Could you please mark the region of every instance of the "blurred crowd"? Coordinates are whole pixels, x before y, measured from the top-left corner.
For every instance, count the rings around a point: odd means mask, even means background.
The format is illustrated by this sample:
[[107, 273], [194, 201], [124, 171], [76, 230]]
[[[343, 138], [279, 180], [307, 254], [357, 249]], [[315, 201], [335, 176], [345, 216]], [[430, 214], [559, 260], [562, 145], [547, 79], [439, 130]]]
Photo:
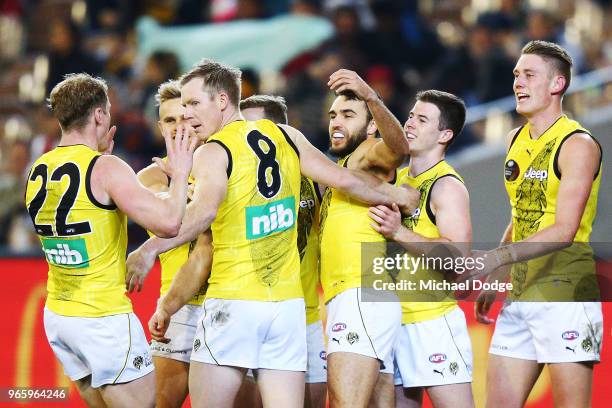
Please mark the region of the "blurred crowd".
[[[108, 0], [1, 0], [0, 10], [0, 245], [18, 251], [38, 247], [23, 201], [25, 180], [31, 161], [57, 144], [61, 131], [43, 102], [49, 91], [69, 72], [86, 72], [104, 77], [109, 82], [113, 122], [119, 127], [115, 139], [115, 151], [137, 171], [150, 163], [151, 157], [163, 154], [163, 140], [157, 130], [154, 97], [159, 83], [181, 75], [179, 58], [171, 51], [156, 51], [144, 61], [139, 60], [134, 26], [139, 17], [150, 16], [165, 26], [196, 24], [222, 24], [229, 21], [251, 19], [264, 20], [281, 14], [310, 15], [329, 19], [336, 33], [317, 47], [296, 57], [271, 78], [264, 77], [250, 67], [243, 67], [243, 97], [262, 92], [284, 95], [288, 102], [290, 123], [300, 129], [322, 151], [328, 150], [327, 111], [333, 97], [326, 85], [329, 75], [340, 67], [356, 70], [379, 94], [403, 124], [418, 89], [435, 88], [458, 94], [470, 107], [512, 94], [512, 69], [523, 44], [532, 39], [555, 41], [570, 51], [578, 74], [610, 65], [612, 58], [612, 13], [609, 0], [508, 0], [488, 1], [466, 0]], [[483, 139], [476, 128], [468, 127], [451, 149], [451, 154]]]

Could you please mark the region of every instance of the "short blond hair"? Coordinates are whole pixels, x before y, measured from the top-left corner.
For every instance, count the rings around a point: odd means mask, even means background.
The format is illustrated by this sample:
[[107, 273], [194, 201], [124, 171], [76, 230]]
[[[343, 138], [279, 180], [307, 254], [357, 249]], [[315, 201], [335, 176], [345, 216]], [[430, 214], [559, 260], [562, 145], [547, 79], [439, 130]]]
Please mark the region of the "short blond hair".
[[170, 80], [161, 84], [158, 89], [157, 93], [155, 96], [156, 105], [159, 106], [163, 103], [169, 100], [176, 99], [181, 97], [180, 84], [177, 80]]
[[83, 128], [86, 124], [91, 113], [97, 108], [102, 108], [106, 113], [108, 98], [108, 87], [106, 83], [103, 79], [84, 73], [70, 74], [65, 76], [63, 81], [54, 86], [47, 101], [50, 109], [55, 117], [59, 122], [62, 129], [65, 132], [75, 129], [78, 130]]
[[242, 73], [240, 69], [227, 65], [208, 59], [203, 59], [180, 78], [181, 87], [193, 79], [200, 78], [203, 80], [203, 85], [206, 90], [211, 90], [217, 92], [225, 91], [227, 94], [232, 105], [238, 108], [241, 95], [241, 77]]

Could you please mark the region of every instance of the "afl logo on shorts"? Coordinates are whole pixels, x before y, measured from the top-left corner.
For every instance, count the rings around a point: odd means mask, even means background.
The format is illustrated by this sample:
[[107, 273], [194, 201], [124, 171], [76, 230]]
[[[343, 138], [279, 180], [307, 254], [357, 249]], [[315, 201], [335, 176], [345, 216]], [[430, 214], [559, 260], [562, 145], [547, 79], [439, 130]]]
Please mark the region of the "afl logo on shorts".
[[562, 338], [565, 340], [575, 340], [579, 337], [579, 333], [577, 331], [573, 330], [571, 331], [567, 331], [563, 333], [562, 334]]
[[429, 356], [429, 361], [432, 363], [437, 363], [435, 364], [441, 363], [447, 360], [447, 356], [444, 354], [440, 353], [436, 353]]
[[345, 330], [347, 326], [343, 323], [335, 323], [332, 328], [332, 332], [339, 332]]
[[507, 181], [513, 181], [517, 179], [520, 171], [518, 164], [513, 160], [508, 160], [505, 164], [504, 172], [504, 176]]

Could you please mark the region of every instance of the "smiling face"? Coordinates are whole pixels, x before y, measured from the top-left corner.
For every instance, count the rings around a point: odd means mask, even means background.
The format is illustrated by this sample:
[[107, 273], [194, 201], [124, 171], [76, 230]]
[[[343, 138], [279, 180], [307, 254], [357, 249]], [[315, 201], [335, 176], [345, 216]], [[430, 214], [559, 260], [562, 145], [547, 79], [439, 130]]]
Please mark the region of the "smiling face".
[[353, 152], [368, 136], [368, 113], [366, 105], [363, 101], [348, 99], [342, 95], [336, 98], [329, 111], [329, 117], [330, 153], [338, 157], [343, 157]]
[[562, 91], [565, 84], [565, 78], [561, 75], [555, 72], [552, 64], [548, 62], [540, 56], [535, 54], [523, 54], [519, 59], [514, 69], [514, 82], [513, 86], [516, 102], [516, 111], [523, 116], [529, 117], [547, 108], [553, 101]]
[[409, 114], [408, 120], [404, 123], [404, 131], [410, 147], [411, 154], [415, 155], [421, 152], [429, 151], [438, 146], [444, 147], [444, 143], [448, 142], [450, 136], [452, 136], [452, 131], [448, 129], [439, 130], [440, 116], [440, 110], [435, 104], [421, 101], [417, 101]]
[[212, 95], [209, 91], [204, 89], [202, 79], [197, 77], [184, 84], [181, 88], [181, 104], [185, 107], [184, 115], [184, 119], [193, 127], [196, 134], [201, 140], [206, 140], [213, 134], [219, 131], [222, 125], [223, 116], [219, 94]]

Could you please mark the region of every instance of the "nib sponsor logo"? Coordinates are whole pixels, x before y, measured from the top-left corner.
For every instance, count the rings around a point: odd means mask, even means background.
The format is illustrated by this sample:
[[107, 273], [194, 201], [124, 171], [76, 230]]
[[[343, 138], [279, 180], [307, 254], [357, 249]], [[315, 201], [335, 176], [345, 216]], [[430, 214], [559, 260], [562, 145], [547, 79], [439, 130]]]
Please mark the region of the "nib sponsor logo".
[[69, 240], [65, 239], [56, 239], [44, 238], [42, 242], [47, 261], [51, 264], [68, 268], [83, 268], [89, 266], [88, 253], [84, 239]]
[[291, 228], [295, 223], [295, 198], [292, 196], [287, 198], [269, 203], [264, 205], [248, 207], [245, 209], [246, 223], [246, 239], [251, 240], [260, 238]]

